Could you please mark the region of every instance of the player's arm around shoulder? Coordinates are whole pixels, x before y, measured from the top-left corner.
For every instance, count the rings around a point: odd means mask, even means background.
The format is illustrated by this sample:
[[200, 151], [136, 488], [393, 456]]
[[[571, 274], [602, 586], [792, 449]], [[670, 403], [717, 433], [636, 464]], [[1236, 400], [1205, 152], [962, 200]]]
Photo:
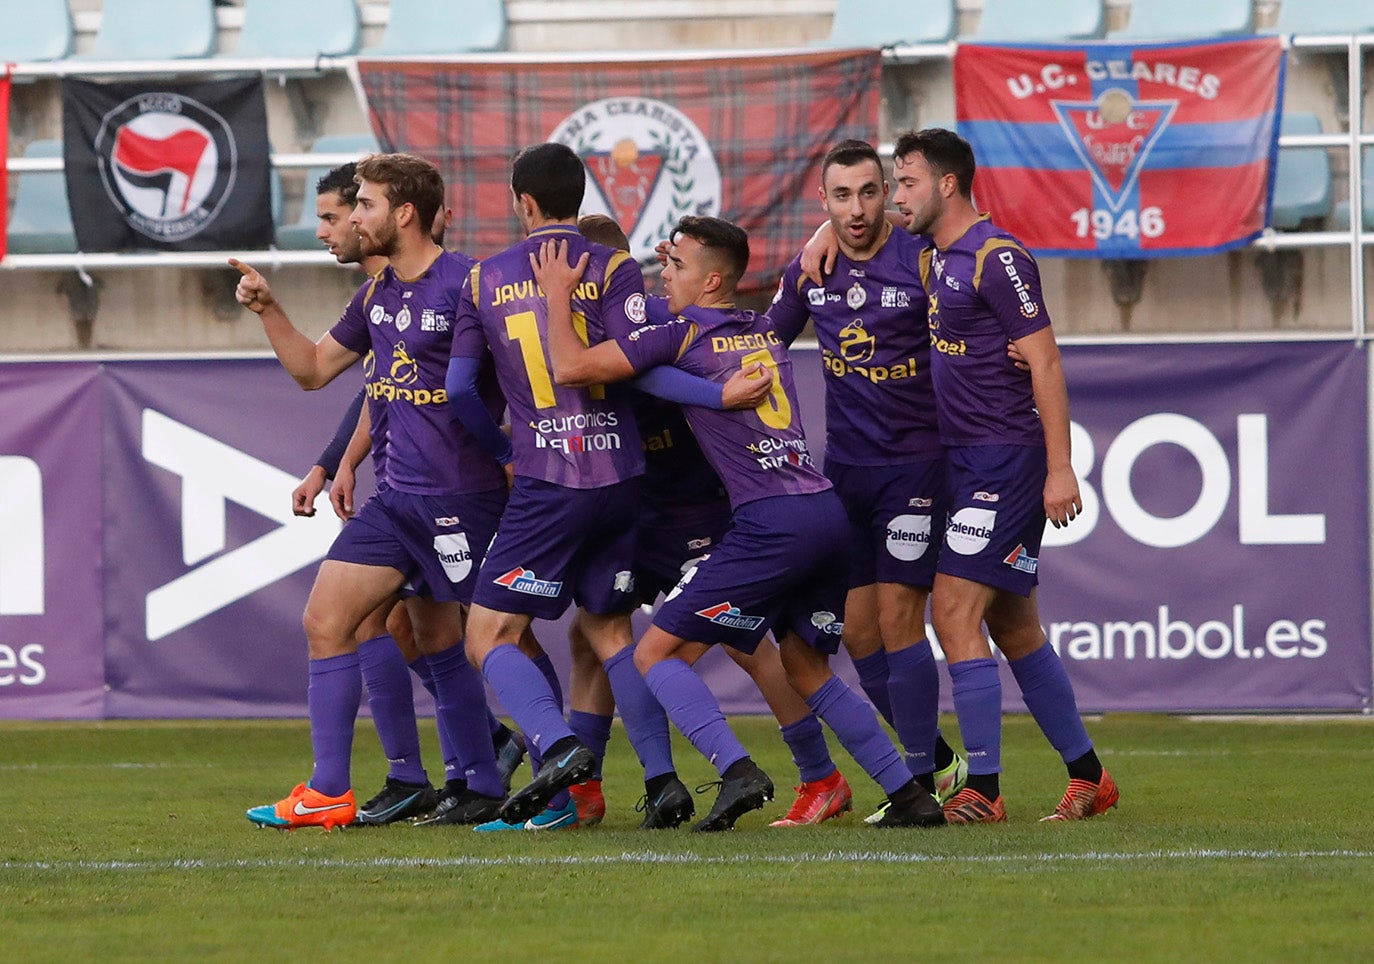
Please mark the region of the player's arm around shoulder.
[[530, 261], [535, 277], [547, 300], [548, 314], [548, 345], [554, 380], [561, 386], [581, 387], [623, 380], [634, 375], [636, 371], [615, 340], [607, 340], [589, 348], [578, 335], [573, 326], [571, 299], [591, 258], [585, 251], [575, 264], [569, 264], [567, 241], [546, 240], [537, 251], [530, 254]]
[[282, 365], [298, 384], [307, 391], [322, 388], [355, 362], [362, 355], [341, 345], [329, 331], [316, 342], [312, 342], [294, 326], [273, 294], [265, 278], [254, 268], [235, 259], [228, 262], [242, 274], [236, 290], [236, 300], [260, 317], [269, 342]]

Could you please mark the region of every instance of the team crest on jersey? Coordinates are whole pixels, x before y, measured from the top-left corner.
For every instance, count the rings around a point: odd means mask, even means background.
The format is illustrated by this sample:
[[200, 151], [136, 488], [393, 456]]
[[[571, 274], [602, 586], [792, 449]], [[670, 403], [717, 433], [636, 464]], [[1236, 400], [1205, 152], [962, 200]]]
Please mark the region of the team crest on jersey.
[[177, 242], [193, 238], [213, 221], [226, 201], [236, 179], [238, 150], [229, 123], [216, 112], [189, 97], [167, 91], [131, 97], [105, 115], [93, 145], [104, 189], [134, 231], [158, 242]]
[[403, 305], [395, 318], [395, 325], [398, 332], [403, 332], [411, 325], [411, 313], [408, 305]]
[[647, 319], [647, 311], [646, 300], [643, 294], [636, 292], [626, 300], [624, 308], [628, 320], [637, 325], [644, 324]]
[[867, 299], [866, 293], [859, 283], [855, 282], [848, 290], [846, 297], [846, 302], [851, 310], [857, 310], [863, 307]]
[[581, 214], [598, 213], [610, 216], [625, 230], [630, 241], [632, 256], [642, 263], [653, 259], [655, 245], [668, 239], [677, 222], [685, 215], [717, 215], [721, 190], [721, 171], [704, 135], [691, 118], [666, 102], [644, 97], [624, 96], [595, 101], [579, 107], [554, 128], [546, 140], [569, 145], [585, 162], [593, 189], [585, 197]]
[[1136, 101], [1125, 89], [1114, 87], [1102, 92], [1095, 101], [1075, 101], [1052, 100], [1051, 105], [1072, 147], [1111, 209], [1118, 212], [1130, 196], [1148, 156], [1178, 108], [1178, 100]]
[[724, 626], [728, 628], [752, 631], [763, 625], [765, 618], [761, 616], [755, 616], [744, 614], [736, 607], [727, 601], [695, 612], [713, 624]]

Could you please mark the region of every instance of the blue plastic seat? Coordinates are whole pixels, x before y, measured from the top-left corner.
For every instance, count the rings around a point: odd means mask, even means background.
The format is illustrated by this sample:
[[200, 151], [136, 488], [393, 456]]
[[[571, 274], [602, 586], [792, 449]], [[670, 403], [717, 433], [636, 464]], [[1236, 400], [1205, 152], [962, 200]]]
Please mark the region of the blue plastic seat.
[[901, 7], [898, 16], [891, 3], [884, 0], [836, 0], [831, 32], [819, 45], [836, 48], [855, 47], [885, 47], [901, 44], [943, 43], [955, 35], [956, 13], [953, 0], [910, 0]]
[[[8, 232], [8, 250], [12, 253], [74, 253], [77, 249], [67, 193], [64, 173], [59, 172], [36, 172], [19, 175], [14, 204], [9, 213]], [[25, 158], [50, 158], [63, 156], [63, 143], [54, 139], [30, 142], [24, 154]]]
[[1282, 34], [1350, 34], [1374, 31], [1374, 6], [1366, 0], [1282, 0], [1275, 32]]
[[67, 0], [23, 0], [21, 16], [18, 9], [22, 4], [15, 2], [13, 12], [7, 6], [4, 27], [0, 32], [0, 63], [61, 60], [71, 53], [73, 42], [73, 26]]
[[502, 50], [505, 42], [506, 20], [504, 0], [466, 0], [462, 3], [431, 0], [391, 0], [388, 24], [380, 45], [366, 52], [387, 55], [417, 55], [446, 54]]
[[1128, 25], [1123, 29], [1109, 33], [1111, 39], [1124, 38], [1146, 40], [1161, 40], [1208, 37], [1248, 33], [1254, 30], [1254, 13], [1252, 0], [1141, 0], [1132, 0]]
[[[1318, 147], [1282, 147], [1279, 152], [1271, 219], [1271, 226], [1280, 230], [1298, 230], [1306, 219], [1325, 218], [1331, 209], [1332, 193], [1332, 175], [1327, 149]], [[1312, 113], [1285, 113], [1280, 127], [1284, 135], [1314, 135], [1322, 132], [1320, 119]]]
[[985, 0], [979, 24], [973, 39], [980, 41], [1045, 42], [1101, 38], [1104, 28], [1104, 9], [1101, 0]]
[[[1363, 157], [1362, 172], [1362, 201], [1363, 215], [1362, 219], [1363, 229], [1367, 231], [1374, 231], [1374, 150], [1365, 149]], [[1350, 208], [1348, 200], [1337, 203], [1333, 218], [1335, 228], [1339, 230], [1348, 230], [1350, 226]]]
[[[332, 164], [308, 167], [305, 176], [305, 186], [300, 215], [291, 225], [279, 225], [276, 234], [278, 248], [289, 250], [319, 250], [320, 243], [315, 236], [317, 225], [315, 202], [317, 182], [333, 168]], [[320, 136], [311, 147], [311, 153], [326, 154], [356, 153], [358, 158], [378, 150], [377, 142], [371, 134], [340, 134]]]
[[214, 53], [216, 22], [213, 0], [103, 0], [100, 24], [94, 48], [85, 58], [105, 60], [156, 60], [209, 57]]
[[242, 32], [234, 56], [245, 57], [309, 58], [319, 56], [345, 56], [357, 52], [360, 40], [360, 17], [354, 0], [245, 0]]

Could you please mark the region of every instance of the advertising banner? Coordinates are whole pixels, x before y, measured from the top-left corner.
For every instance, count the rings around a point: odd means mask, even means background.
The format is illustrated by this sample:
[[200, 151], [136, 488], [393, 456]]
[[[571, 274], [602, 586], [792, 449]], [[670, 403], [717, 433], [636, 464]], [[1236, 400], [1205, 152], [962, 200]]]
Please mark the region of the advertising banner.
[[510, 160], [523, 148], [550, 140], [567, 144], [585, 160], [588, 176], [582, 213], [608, 214], [622, 226], [640, 263], [652, 262], [654, 248], [684, 215], [717, 215], [735, 222], [750, 233], [752, 257], [741, 291], [773, 288], [797, 249], [797, 238], [809, 236], [821, 216], [816, 203], [821, 160], [830, 147], [844, 138], [876, 138], [881, 60], [878, 50], [853, 50], [721, 59], [592, 63], [512, 63], [486, 59], [459, 63], [360, 61], [359, 68], [377, 138], [388, 149], [418, 153], [440, 165], [455, 214], [451, 236], [455, 247], [482, 258], [515, 243], [521, 230], [511, 211]]
[[973, 187], [976, 203], [1038, 254], [1131, 259], [1222, 251], [1249, 243], [1268, 224], [1282, 105], [1284, 56], [1279, 36], [1217, 41], [1158, 44], [1102, 44], [1020, 47], [961, 43], [954, 61], [958, 129], [973, 145], [978, 167]]

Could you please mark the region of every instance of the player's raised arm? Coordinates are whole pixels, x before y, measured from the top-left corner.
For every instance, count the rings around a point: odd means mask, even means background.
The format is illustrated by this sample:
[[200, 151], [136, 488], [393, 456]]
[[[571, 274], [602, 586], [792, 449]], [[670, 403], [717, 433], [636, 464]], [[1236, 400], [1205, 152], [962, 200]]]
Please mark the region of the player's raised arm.
[[589, 261], [589, 255], [584, 253], [575, 266], [568, 263], [566, 241], [547, 240], [542, 243], [538, 254], [530, 253], [530, 262], [536, 279], [546, 296], [548, 308], [549, 350], [554, 380], [560, 385], [582, 387], [627, 379], [635, 374], [635, 370], [617, 343], [611, 339], [589, 348], [579, 337], [573, 326], [571, 298]]
[[254, 268], [232, 257], [228, 263], [241, 273], [236, 292], [237, 301], [261, 317], [264, 330], [275, 353], [286, 371], [307, 391], [322, 388], [350, 366], [361, 356], [341, 345], [328, 332], [317, 342], [312, 342], [294, 326], [273, 294], [265, 278]]

